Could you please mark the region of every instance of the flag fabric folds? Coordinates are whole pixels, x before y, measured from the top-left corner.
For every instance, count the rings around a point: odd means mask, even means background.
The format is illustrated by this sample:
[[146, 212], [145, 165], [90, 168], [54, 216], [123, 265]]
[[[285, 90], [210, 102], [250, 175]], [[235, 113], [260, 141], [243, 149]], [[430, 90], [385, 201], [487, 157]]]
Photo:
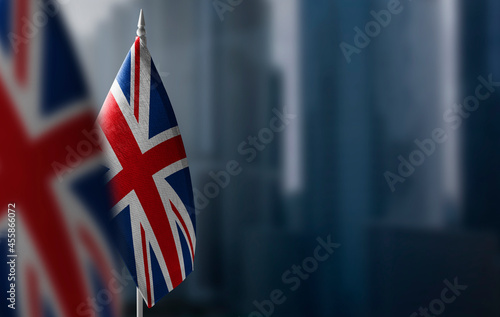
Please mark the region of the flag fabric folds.
[[195, 229], [195, 217], [192, 188], [186, 155], [179, 129], [169, 98], [143, 38], [139, 36], [135, 41], [122, 66], [112, 86], [98, 118], [98, 124], [103, 135], [102, 148], [106, 156], [107, 179], [112, 198], [112, 223], [119, 238], [118, 246], [120, 253], [148, 306], [152, 307], [161, 298], [177, 286], [193, 271], [196, 242]]

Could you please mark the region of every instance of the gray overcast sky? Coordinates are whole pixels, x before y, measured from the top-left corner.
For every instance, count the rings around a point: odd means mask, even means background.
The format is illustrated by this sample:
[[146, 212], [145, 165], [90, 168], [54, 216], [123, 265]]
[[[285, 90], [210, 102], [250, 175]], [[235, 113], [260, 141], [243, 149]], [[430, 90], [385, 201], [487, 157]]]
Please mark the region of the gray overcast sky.
[[125, 0], [87, 0], [83, 1], [75, 0], [71, 0], [63, 6], [64, 13], [67, 21], [74, 34], [85, 37], [91, 35], [98, 30], [95, 29], [100, 25], [102, 21], [112, 14], [111, 12], [112, 8], [116, 5], [122, 4], [128, 2]]

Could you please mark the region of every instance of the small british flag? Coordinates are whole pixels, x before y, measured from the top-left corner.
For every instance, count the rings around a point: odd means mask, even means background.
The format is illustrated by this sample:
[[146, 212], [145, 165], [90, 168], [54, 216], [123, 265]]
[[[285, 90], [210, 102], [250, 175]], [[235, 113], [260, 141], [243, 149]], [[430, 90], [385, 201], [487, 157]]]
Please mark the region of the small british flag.
[[126, 58], [113, 84], [100, 113], [98, 121], [103, 135], [102, 147], [107, 157], [107, 178], [112, 197], [113, 224], [117, 229], [122, 242], [119, 246], [120, 252], [148, 307], [152, 307], [161, 298], [177, 286], [193, 271], [196, 242], [195, 229], [195, 217], [192, 188], [186, 153], [171, 103], [147, 47], [143, 36], [138, 36]]

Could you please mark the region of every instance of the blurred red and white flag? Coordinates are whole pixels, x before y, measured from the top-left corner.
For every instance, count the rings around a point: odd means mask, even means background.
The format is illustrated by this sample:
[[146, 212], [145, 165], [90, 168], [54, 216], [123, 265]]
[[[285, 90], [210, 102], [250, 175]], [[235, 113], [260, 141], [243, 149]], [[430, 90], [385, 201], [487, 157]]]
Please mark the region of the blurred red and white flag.
[[[0, 270], [2, 301], [0, 305], [0, 316], [119, 316], [120, 294], [107, 289], [113, 278], [113, 259], [103, 222], [107, 208], [105, 192], [102, 190], [99, 147], [94, 138], [95, 115], [86, 85], [61, 16], [62, 1], [38, 0], [0, 0], [0, 187], [0, 237]], [[12, 213], [8, 218], [9, 205]]]

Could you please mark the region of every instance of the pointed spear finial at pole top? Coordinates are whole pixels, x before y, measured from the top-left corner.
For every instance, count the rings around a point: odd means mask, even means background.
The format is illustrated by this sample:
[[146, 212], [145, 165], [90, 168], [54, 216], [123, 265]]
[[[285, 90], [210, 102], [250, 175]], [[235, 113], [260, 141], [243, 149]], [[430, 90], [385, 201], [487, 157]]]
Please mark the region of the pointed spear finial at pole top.
[[146, 31], [145, 27], [146, 25], [143, 11], [141, 8], [140, 13], [138, 25], [137, 36], [141, 37], [145, 42], [146, 39]]

